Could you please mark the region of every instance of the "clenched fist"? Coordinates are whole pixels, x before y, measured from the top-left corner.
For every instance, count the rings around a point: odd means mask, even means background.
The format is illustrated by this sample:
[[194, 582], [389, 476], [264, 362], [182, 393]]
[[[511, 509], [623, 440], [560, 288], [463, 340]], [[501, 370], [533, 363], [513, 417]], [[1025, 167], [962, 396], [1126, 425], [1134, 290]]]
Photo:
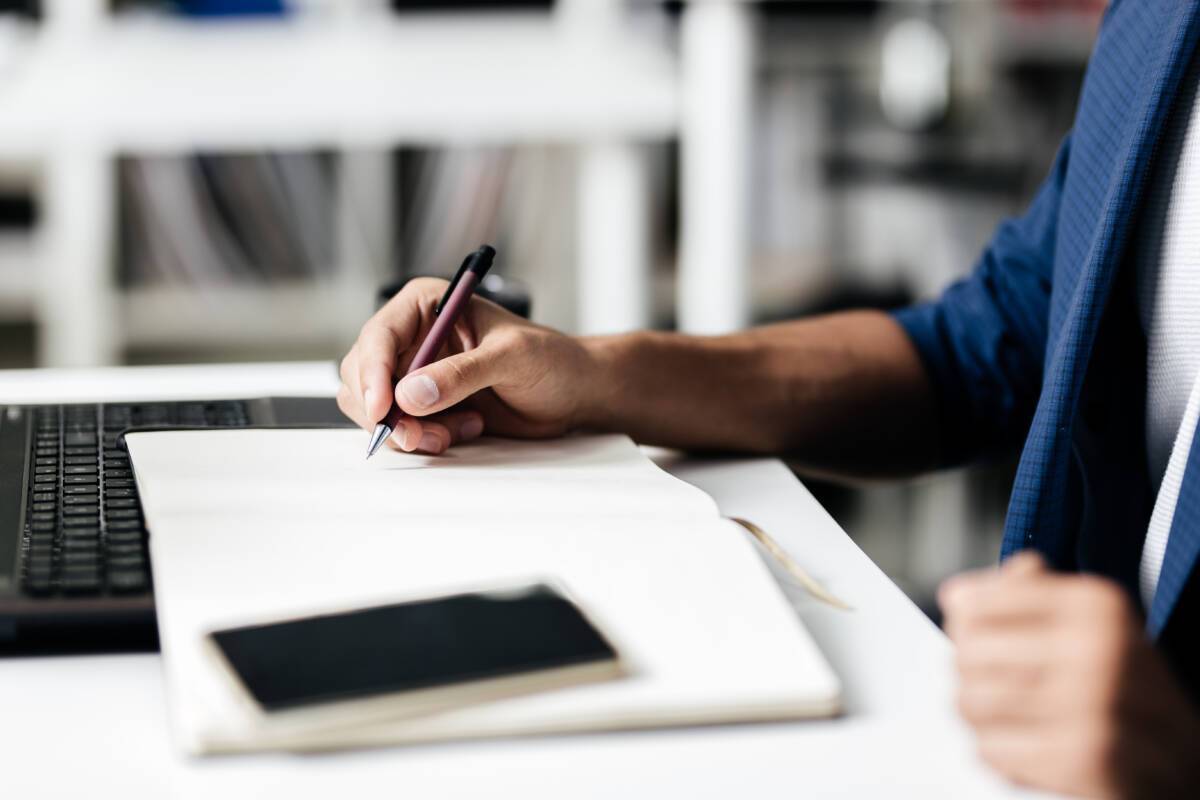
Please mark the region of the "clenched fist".
[[1143, 622], [1120, 587], [1102, 578], [1052, 573], [1038, 555], [1024, 552], [1009, 559], [1001, 568], [950, 578], [939, 591], [946, 631], [957, 648], [960, 712], [976, 732], [981, 758], [1010, 779], [1036, 788], [1091, 797], [1200, 797], [1200, 718], [1164, 660], [1144, 635]]

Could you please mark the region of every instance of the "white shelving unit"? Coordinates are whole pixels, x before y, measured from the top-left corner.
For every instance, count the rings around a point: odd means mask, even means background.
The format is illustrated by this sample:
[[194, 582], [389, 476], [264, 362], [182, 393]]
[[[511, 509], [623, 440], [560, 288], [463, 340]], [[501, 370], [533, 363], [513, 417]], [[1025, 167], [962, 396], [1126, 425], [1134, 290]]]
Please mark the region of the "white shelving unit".
[[[704, 104], [704, 84], [686, 81], [687, 63], [662, 37], [632, 35], [627, 26], [628, 4], [612, 0], [560, 0], [552, 15], [390, 16], [366, 3], [332, 3], [295, 19], [204, 23], [172, 19], [109, 17], [101, 0], [52, 0], [40, 30], [19, 67], [0, 77], [0, 158], [28, 160], [40, 172], [42, 209], [36, 275], [23, 289], [7, 293], [9, 275], [0, 275], [0, 292], [30, 299], [41, 328], [40, 362], [51, 366], [114, 364], [127, 343], [268, 342], [303, 334], [351, 339], [372, 303], [390, 214], [376, 213], [360, 236], [347, 236], [332, 283], [224, 290], [121, 290], [115, 279], [114, 161], [119, 155], [282, 148], [328, 148], [344, 155], [340, 189], [384, 201], [388, 149], [403, 144], [566, 142], [578, 148], [581, 163], [578, 267], [582, 272], [579, 317], [588, 332], [620, 330], [648, 324], [649, 268], [644, 144], [681, 135], [682, 103]], [[683, 228], [695, 232], [740, 202], [736, 193], [719, 207], [685, 197]], [[680, 271], [694, 285], [709, 285], [715, 271], [741, 274], [745, 263], [715, 264], [696, 254], [697, 267]], [[709, 294], [680, 291], [691, 303], [743, 302], [724, 277]], [[690, 164], [683, 184], [716, 193], [711, 164]], [[708, 0], [685, 12], [699, 19], [716, 11], [747, 15], [741, 4]], [[740, 169], [739, 158], [726, 146], [718, 184]], [[710, 115], [697, 126], [721, 129], [728, 117]], [[706, 208], [701, 226], [689, 225], [689, 210]], [[719, 153], [723, 139], [698, 135]], [[700, 81], [712, 73], [692, 70]]]
[[32, 315], [34, 308], [36, 270], [37, 266], [36, 246], [32, 236], [12, 233], [0, 234], [0, 320], [27, 319]]

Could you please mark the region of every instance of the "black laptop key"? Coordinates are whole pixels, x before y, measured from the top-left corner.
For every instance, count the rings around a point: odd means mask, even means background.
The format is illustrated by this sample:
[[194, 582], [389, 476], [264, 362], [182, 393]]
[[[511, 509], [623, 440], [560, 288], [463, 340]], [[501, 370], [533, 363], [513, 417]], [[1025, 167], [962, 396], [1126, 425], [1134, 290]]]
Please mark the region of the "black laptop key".
[[48, 522], [53, 523], [55, 519], [55, 514], [52, 512], [34, 512], [29, 515], [29, 520], [33, 523], [44, 523]]
[[94, 566], [84, 567], [69, 567], [63, 570], [61, 581], [63, 591], [69, 594], [92, 594], [98, 592], [101, 587], [101, 576], [99, 568]]
[[149, 575], [143, 570], [115, 570], [109, 572], [108, 577], [109, 587], [113, 593], [121, 594], [140, 593], [149, 590]]
[[123, 570], [111, 570], [108, 575], [108, 583], [111, 591], [118, 594], [137, 593], [145, 591], [149, 587], [148, 576], [143, 570]]
[[[97, 495], [98, 491], [98, 487], [85, 487], [93, 489], [93, 491], [82, 494], [77, 493], [67, 494], [62, 499], [63, 505], [68, 507], [94, 505], [98, 503], [99, 499]], [[73, 488], [85, 488], [83, 487], [70, 487]]]
[[67, 475], [63, 477], [63, 481], [64, 485], [95, 485], [98, 481], [98, 476], [94, 474], [88, 475]]
[[94, 453], [90, 455], [85, 455], [69, 456], [64, 459], [64, 463], [67, 467], [93, 465], [97, 464], [97, 459]]
[[53, 492], [36, 492], [31, 496], [34, 503], [44, 502], [53, 502], [57, 500], [57, 494]]
[[115, 509], [138, 508], [138, 501], [134, 498], [115, 498], [105, 497], [105, 509]]
[[96, 567], [100, 566], [100, 553], [99, 548], [93, 549], [78, 548], [65, 550], [62, 557], [64, 565], [68, 567], [77, 567], [81, 566]]
[[63, 530], [97, 528], [98, 516], [95, 512], [83, 516], [64, 517], [62, 522]]
[[110, 537], [109, 542], [105, 550], [110, 559], [127, 556], [139, 556], [143, 555], [143, 547], [139, 538], [129, 543], [115, 542]]
[[52, 589], [52, 571], [48, 570], [30, 570], [26, 575], [24, 583], [24, 588], [31, 594], [40, 596], [51, 593]]
[[131, 528], [119, 529], [115, 529], [111, 523], [108, 527], [107, 537], [107, 541], [110, 548], [116, 546], [136, 545], [140, 549], [142, 546], [142, 533], [140, 525]]
[[34, 474], [38, 476], [49, 475], [56, 475], [58, 471], [57, 465], [51, 466], [35, 466]]
[[64, 449], [64, 456], [70, 457], [85, 456], [94, 456], [96, 451], [94, 446], [92, 447], [68, 447]]
[[[67, 485], [63, 487], [63, 492], [66, 498], [97, 494], [99, 490], [98, 484], [93, 482], [77, 485]], [[86, 501], [91, 503], [91, 500]]]
[[133, 488], [133, 483], [130, 478], [114, 478], [105, 482], [106, 488]]
[[105, 512], [106, 519], [111, 521], [124, 520], [135, 520], [139, 518], [139, 511], [135, 508], [130, 509], [107, 509]]
[[30, 509], [34, 512], [46, 512], [48, 511], [53, 512], [56, 508], [56, 503], [52, 500], [47, 502], [33, 502]]
[[85, 516], [96, 517], [99, 513], [99, 506], [95, 503], [88, 505], [65, 505], [63, 511], [64, 517], [78, 517]]
[[113, 557], [108, 560], [109, 569], [137, 570], [144, 569], [146, 565], [144, 557], [139, 553], [137, 554], [125, 555]]
[[98, 525], [63, 529], [62, 536], [63, 547], [82, 547], [99, 546], [100, 529]]
[[58, 463], [57, 457], [53, 456], [35, 457], [35, 467], [56, 467]]
[[27, 557], [31, 560], [43, 560], [52, 559], [53, 555], [53, 547], [48, 540], [44, 540], [35, 544], [31, 544], [27, 551]]
[[65, 434], [63, 441], [66, 447], [78, 447], [95, 446], [97, 442], [96, 434], [94, 432], [74, 431]]
[[54, 552], [52, 547], [48, 545], [40, 544], [38, 546], [32, 547], [27, 551], [27, 565], [31, 568], [50, 568], [53, 564]]
[[117, 532], [135, 531], [140, 535], [142, 528], [141, 523], [139, 519], [112, 519], [107, 522], [107, 527], [111, 539]]
[[63, 471], [65, 475], [93, 475], [97, 473], [98, 469], [94, 459], [90, 464], [69, 465], [64, 467]]
[[104, 495], [106, 499], [117, 498], [136, 498], [136, 494], [135, 490], [129, 487], [112, 487], [111, 484], [106, 483], [105, 491]]

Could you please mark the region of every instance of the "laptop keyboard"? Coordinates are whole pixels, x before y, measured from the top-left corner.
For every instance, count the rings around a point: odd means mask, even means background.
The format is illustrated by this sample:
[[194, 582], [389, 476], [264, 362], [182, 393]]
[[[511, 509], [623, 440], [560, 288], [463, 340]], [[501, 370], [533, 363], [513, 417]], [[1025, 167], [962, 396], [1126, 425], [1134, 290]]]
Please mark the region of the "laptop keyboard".
[[36, 407], [29, 464], [31, 468], [21, 549], [21, 586], [26, 594], [41, 597], [55, 596], [136, 595], [151, 592], [146, 531], [128, 457], [117, 437], [128, 428], [171, 426], [192, 427], [243, 427], [249, 424], [247, 405], [239, 401], [70, 405]]

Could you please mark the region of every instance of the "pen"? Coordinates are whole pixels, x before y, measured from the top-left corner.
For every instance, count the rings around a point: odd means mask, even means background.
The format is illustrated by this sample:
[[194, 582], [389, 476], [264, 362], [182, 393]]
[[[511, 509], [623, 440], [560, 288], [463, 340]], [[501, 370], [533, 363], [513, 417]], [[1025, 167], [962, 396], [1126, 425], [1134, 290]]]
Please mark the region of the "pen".
[[[466, 257], [435, 309], [436, 319], [417, 352], [406, 373], [410, 374], [434, 361], [459, 317], [468, 304], [475, 288], [493, 264], [496, 251], [491, 246], [483, 245]], [[390, 408], [384, 419], [378, 423], [371, 438], [366, 457], [370, 458], [390, 435], [405, 414], [396, 403], [394, 390]]]

